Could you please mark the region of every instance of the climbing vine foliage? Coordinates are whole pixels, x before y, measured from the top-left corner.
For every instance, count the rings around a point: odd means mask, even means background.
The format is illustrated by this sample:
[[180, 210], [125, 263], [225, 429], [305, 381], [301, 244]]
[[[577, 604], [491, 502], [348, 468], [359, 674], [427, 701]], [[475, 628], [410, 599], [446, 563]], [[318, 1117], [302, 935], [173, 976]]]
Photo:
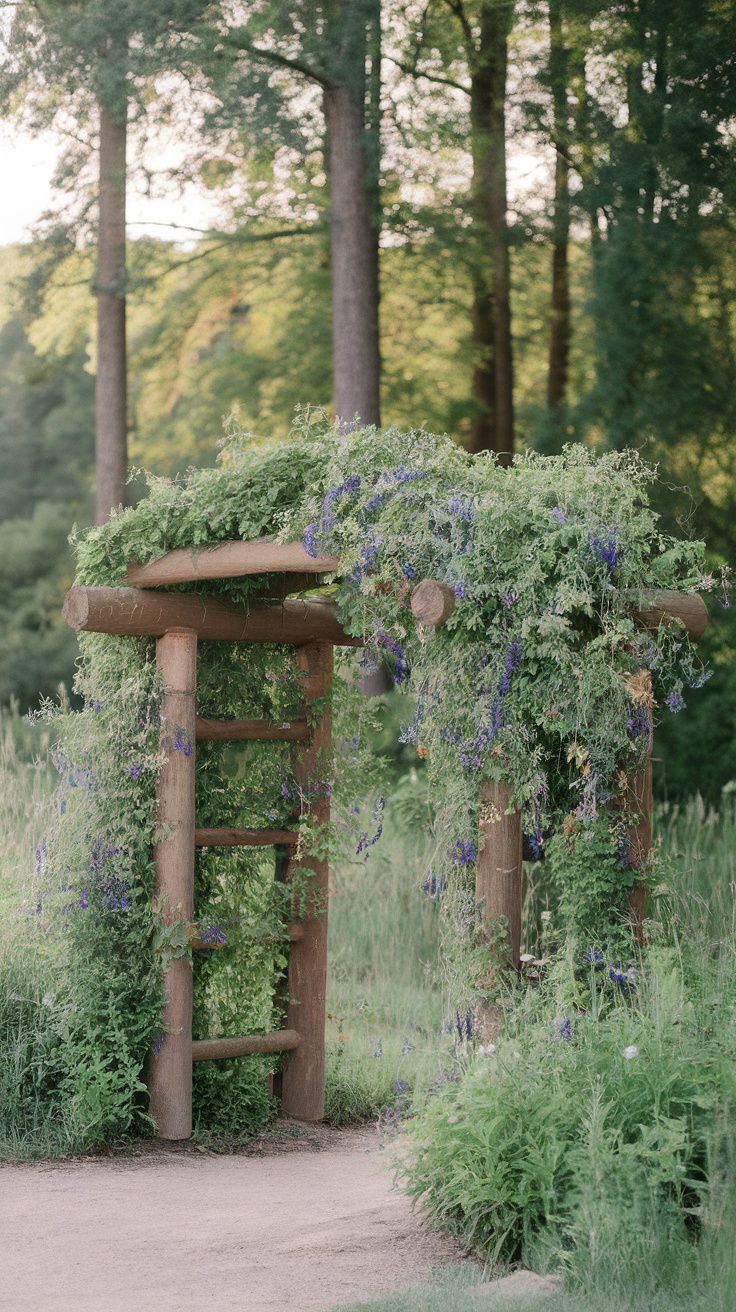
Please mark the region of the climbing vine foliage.
[[[555, 829], [574, 855], [578, 836], [594, 827], [610, 846], [602, 866], [606, 903], [623, 896], [634, 879], [624, 843], [623, 779], [642, 763], [653, 714], [678, 712], [686, 689], [706, 679], [682, 624], [672, 622], [650, 632], [635, 616], [647, 590], [708, 588], [702, 544], [662, 535], [646, 494], [657, 473], [632, 452], [598, 456], [578, 445], [555, 457], [526, 455], [504, 470], [489, 455], [469, 456], [448, 439], [421, 432], [343, 431], [318, 411], [304, 410], [287, 442], [260, 443], [231, 426], [217, 468], [192, 471], [181, 480], [150, 478], [148, 497], [78, 542], [78, 583], [119, 586], [131, 561], [144, 564], [177, 547], [269, 536], [340, 556], [340, 569], [327, 582], [346, 630], [366, 640], [363, 654], [345, 648], [339, 657], [334, 692], [337, 751], [305, 792], [294, 781], [287, 746], [207, 744], [197, 751], [197, 823], [277, 827], [302, 822], [303, 846], [341, 843], [352, 859], [365, 859], [380, 831], [382, 803], [377, 798], [376, 763], [364, 743], [372, 708], [358, 691], [356, 662], [387, 664], [408, 701], [403, 735], [426, 765], [442, 855], [431, 877], [433, 888], [450, 887], [467, 928], [469, 880], [477, 854], [478, 800], [483, 780], [510, 782], [532, 850], [539, 855]], [[154, 1040], [161, 968], [167, 954], [187, 951], [187, 935], [152, 904], [151, 844], [155, 831], [155, 779], [164, 752], [178, 749], [160, 734], [153, 642], [86, 635], [78, 682], [85, 709], [68, 717], [59, 757], [65, 794], [61, 824], [45, 855], [47, 885], [57, 889], [79, 952], [108, 960], [108, 980], [128, 980], [122, 996], [145, 996], [132, 1029], [122, 1007], [116, 1013], [133, 1069]], [[195, 1034], [227, 1034], [274, 1022], [273, 980], [285, 960], [281, 927], [290, 913], [264, 853], [240, 850], [223, 860], [205, 852], [197, 856], [197, 933], [225, 944], [218, 953], [196, 953]], [[202, 642], [198, 662], [199, 713], [223, 718], [298, 715], [301, 695], [290, 649]], [[437, 630], [418, 623], [410, 610], [411, 589], [424, 577], [446, 582], [456, 594], [454, 614]], [[224, 1064], [201, 1063], [199, 1107], [223, 1106]], [[215, 581], [208, 589], [244, 605], [270, 581], [263, 576]], [[334, 793], [332, 834], [310, 831], [309, 788]], [[600, 890], [585, 878], [578, 920], [605, 913]], [[567, 880], [563, 899], [575, 921], [575, 890]], [[101, 1067], [116, 1066], [101, 1036]], [[123, 926], [134, 918], [136, 949]]]

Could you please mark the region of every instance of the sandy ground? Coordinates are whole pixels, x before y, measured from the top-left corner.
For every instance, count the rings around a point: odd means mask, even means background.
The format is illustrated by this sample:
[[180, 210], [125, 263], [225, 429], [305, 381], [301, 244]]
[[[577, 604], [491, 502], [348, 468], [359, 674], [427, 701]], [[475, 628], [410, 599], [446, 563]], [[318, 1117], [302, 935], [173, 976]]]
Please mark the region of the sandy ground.
[[153, 1147], [105, 1158], [0, 1167], [0, 1308], [11, 1312], [209, 1312], [265, 1312], [272, 1309], [308, 1312], [375, 1296], [428, 1276], [433, 1268], [462, 1257], [450, 1241], [422, 1230], [406, 1199], [394, 1190], [375, 1128], [357, 1131], [301, 1130], [283, 1125], [245, 1153], [226, 1155]]

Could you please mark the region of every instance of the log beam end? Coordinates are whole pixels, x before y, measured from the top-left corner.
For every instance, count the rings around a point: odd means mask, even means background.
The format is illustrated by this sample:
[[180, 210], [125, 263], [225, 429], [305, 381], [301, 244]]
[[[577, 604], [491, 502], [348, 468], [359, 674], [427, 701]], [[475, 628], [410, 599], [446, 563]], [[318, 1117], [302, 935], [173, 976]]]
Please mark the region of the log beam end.
[[435, 627], [445, 623], [454, 610], [456, 598], [453, 589], [441, 582], [429, 579], [425, 579], [414, 588], [411, 595], [411, 609], [414, 616], [421, 622]]

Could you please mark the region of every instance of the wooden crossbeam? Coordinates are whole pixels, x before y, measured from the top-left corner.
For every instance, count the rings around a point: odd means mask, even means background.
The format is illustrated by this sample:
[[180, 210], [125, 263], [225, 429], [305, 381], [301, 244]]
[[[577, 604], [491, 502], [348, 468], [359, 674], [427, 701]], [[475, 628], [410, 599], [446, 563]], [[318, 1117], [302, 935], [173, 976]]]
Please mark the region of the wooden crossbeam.
[[226, 827], [224, 828], [197, 828], [194, 832], [194, 847], [237, 847], [270, 846], [278, 844], [296, 845], [298, 841], [298, 834], [292, 831], [265, 829], [261, 830]]
[[336, 617], [336, 607], [332, 601], [291, 599], [246, 610], [216, 597], [196, 594], [177, 594], [126, 588], [91, 587], [73, 587], [66, 595], [62, 612], [66, 621], [77, 631], [103, 632], [121, 636], [161, 636], [168, 631], [183, 628], [192, 630], [199, 639], [300, 645], [317, 639], [347, 646], [363, 646], [362, 639], [346, 634]]
[[139, 587], [156, 587], [215, 578], [237, 577], [272, 572], [301, 572], [311, 574], [334, 572], [339, 566], [339, 558], [331, 555], [309, 556], [300, 542], [276, 543], [263, 539], [244, 541], [229, 541], [209, 546], [196, 546], [173, 550], [145, 566], [131, 565], [126, 574], [126, 582]]
[[634, 609], [632, 613], [647, 627], [656, 628], [663, 621], [674, 618], [682, 621], [692, 641], [697, 643], [705, 631], [708, 621], [708, 611], [702, 597], [695, 593], [682, 593], [670, 590], [648, 592], [645, 596], [644, 604]]
[[268, 720], [241, 720], [225, 721], [209, 719], [197, 716], [195, 722], [195, 732], [197, 741], [307, 741], [309, 734], [309, 727], [306, 720], [283, 722]]
[[291, 1028], [262, 1035], [253, 1035], [234, 1038], [225, 1038], [193, 1041], [191, 1045], [192, 1053], [192, 1061], [213, 1060], [236, 1057], [258, 1053], [273, 1053], [296, 1049], [301, 1041], [299, 1033]]

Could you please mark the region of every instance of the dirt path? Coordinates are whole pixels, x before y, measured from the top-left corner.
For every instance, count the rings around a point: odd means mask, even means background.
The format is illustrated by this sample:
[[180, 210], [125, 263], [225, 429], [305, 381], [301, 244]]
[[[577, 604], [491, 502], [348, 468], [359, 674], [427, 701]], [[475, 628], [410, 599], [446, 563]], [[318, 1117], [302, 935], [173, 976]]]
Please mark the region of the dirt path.
[[224, 1156], [194, 1151], [141, 1150], [138, 1154], [54, 1164], [0, 1166], [0, 1308], [9, 1312], [188, 1312], [206, 1307], [209, 1312], [268, 1312], [272, 1309], [307, 1312], [378, 1295], [427, 1276], [432, 1268], [461, 1257], [453, 1243], [422, 1231], [405, 1198], [393, 1191], [375, 1129], [356, 1131], [291, 1131], [291, 1137], [282, 1130], [263, 1139], [259, 1151]]

